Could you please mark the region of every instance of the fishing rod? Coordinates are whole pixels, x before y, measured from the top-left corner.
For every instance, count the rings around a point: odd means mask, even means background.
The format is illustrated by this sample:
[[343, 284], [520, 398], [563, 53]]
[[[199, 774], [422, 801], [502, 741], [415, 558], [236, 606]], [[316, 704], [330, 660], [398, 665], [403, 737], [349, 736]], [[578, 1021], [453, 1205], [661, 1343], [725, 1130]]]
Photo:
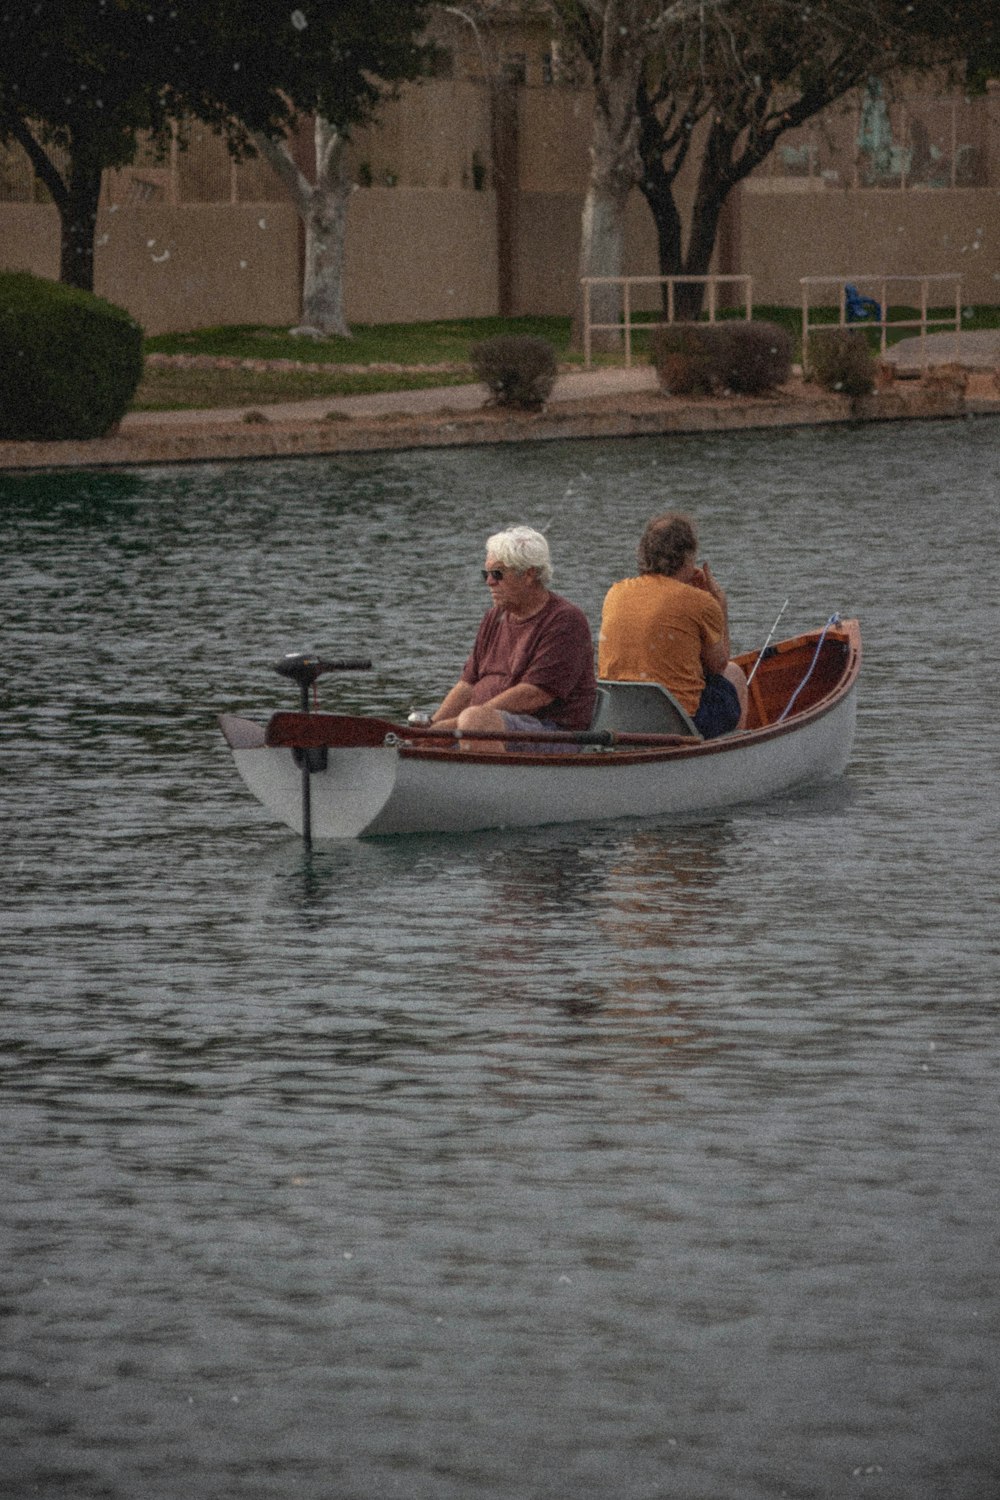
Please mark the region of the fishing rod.
[[779, 623], [790, 601], [786, 598], [761, 649], [747, 680], [748, 687], [752, 681], [772, 639], [777, 629]]

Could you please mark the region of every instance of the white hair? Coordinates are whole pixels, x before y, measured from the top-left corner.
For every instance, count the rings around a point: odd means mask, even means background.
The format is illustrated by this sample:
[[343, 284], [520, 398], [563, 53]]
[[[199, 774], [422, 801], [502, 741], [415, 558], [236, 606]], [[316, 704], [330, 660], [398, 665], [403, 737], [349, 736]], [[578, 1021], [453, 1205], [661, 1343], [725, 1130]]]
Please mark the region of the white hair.
[[486, 545], [486, 554], [497, 559], [501, 563], [517, 571], [524, 571], [529, 568], [536, 568], [539, 582], [546, 588], [551, 583], [553, 574], [548, 543], [544, 535], [528, 526], [516, 526], [489, 536]]

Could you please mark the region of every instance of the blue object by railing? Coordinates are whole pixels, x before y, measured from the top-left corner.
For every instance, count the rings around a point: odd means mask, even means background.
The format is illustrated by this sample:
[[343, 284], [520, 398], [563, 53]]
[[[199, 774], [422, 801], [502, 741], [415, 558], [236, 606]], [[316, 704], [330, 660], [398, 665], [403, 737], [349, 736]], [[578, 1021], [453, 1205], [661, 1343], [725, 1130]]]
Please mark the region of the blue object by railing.
[[848, 321], [863, 321], [873, 317], [876, 321], [881, 321], [882, 315], [880, 304], [875, 300], [861, 294], [853, 284], [847, 284], [844, 289], [846, 317]]

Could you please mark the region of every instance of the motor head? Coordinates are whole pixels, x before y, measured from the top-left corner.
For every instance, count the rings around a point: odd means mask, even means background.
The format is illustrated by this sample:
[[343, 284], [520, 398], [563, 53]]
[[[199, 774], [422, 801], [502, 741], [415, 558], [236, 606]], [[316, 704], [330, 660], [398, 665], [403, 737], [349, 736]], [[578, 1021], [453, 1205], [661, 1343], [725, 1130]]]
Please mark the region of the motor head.
[[273, 669], [279, 674], [297, 682], [301, 688], [306, 688], [314, 683], [320, 675], [328, 672], [343, 671], [364, 671], [371, 670], [372, 664], [370, 659], [357, 658], [325, 659], [317, 653], [288, 653], [273, 664]]

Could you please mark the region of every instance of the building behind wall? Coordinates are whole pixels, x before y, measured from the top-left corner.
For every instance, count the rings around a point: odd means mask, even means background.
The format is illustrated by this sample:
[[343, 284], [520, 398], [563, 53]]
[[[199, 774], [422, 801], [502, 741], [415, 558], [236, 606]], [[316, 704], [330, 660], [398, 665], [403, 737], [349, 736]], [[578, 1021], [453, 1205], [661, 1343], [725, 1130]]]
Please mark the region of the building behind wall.
[[[349, 321], [374, 323], [507, 314], [569, 313], [575, 298], [581, 210], [589, 162], [590, 94], [578, 79], [566, 73], [543, 30], [493, 51], [457, 17], [446, 32], [441, 76], [407, 87], [351, 145], [355, 189], [349, 219], [345, 289]], [[978, 99], [913, 93], [886, 108], [876, 150], [858, 147], [864, 98], [849, 99], [782, 140], [762, 168], [729, 196], [714, 269], [752, 276], [756, 303], [798, 304], [800, 276], [962, 273], [965, 302], [1000, 303], [1000, 87]], [[130, 168], [105, 175], [96, 239], [95, 288], [132, 311], [151, 332], [230, 323], [291, 324], [299, 318], [302, 246], [298, 218], [278, 179], [262, 159], [236, 164], [210, 130], [196, 125], [161, 158], [147, 151]], [[58, 217], [18, 147], [0, 153], [0, 266], [58, 275]], [[627, 271], [656, 275], [655, 235], [645, 200], [635, 191], [628, 209]]]

